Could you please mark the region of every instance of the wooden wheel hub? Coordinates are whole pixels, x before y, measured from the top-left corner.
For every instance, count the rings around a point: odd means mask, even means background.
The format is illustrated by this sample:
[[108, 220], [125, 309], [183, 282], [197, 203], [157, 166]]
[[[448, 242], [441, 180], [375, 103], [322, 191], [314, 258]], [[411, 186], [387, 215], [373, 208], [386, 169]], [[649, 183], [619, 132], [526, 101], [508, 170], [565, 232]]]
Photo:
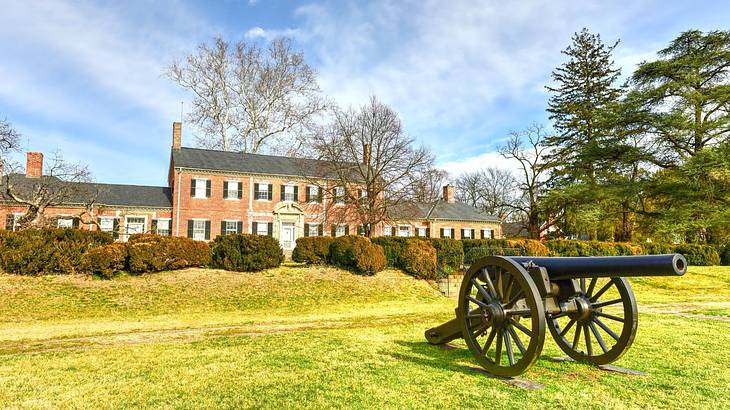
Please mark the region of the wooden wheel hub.
[[484, 318], [485, 322], [491, 326], [500, 326], [507, 321], [507, 316], [502, 306], [498, 303], [490, 303], [487, 307], [483, 309]]

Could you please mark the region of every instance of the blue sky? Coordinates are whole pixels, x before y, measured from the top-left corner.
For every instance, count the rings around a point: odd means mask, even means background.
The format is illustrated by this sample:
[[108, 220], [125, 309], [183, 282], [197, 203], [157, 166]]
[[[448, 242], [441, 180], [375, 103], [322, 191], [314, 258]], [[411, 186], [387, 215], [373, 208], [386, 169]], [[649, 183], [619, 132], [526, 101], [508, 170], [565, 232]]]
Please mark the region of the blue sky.
[[[682, 30], [728, 29], [730, 2], [712, 1], [424, 1], [383, 2], [231, 0], [217, 1], [27, 1], [0, 0], [0, 118], [7, 117], [24, 136], [24, 148], [49, 153], [59, 149], [70, 160], [88, 164], [97, 182], [165, 184], [171, 138], [171, 123], [180, 118], [180, 103], [189, 97], [161, 75], [166, 64], [219, 34], [230, 40], [265, 39], [284, 34], [291, 37], [318, 73], [323, 92], [343, 106], [363, 104], [372, 93], [398, 111], [409, 134], [434, 150], [439, 164], [453, 173], [485, 166], [507, 166], [494, 151], [508, 133], [535, 121], [548, 124], [545, 109], [551, 70], [562, 62], [560, 51], [569, 44], [571, 34], [585, 26], [601, 34], [605, 41], [622, 40], [614, 57], [627, 75], [639, 61], [651, 58]], [[184, 128], [184, 143], [193, 144], [190, 126]]]

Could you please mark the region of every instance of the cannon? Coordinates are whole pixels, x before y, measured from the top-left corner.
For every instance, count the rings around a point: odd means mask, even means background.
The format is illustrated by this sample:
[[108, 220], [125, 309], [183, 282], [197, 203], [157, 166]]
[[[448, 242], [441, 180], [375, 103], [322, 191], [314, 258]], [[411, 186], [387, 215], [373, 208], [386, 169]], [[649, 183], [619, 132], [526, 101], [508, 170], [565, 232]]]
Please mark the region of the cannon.
[[596, 365], [604, 365], [619, 359], [632, 344], [637, 330], [638, 316], [636, 300], [626, 277], [647, 276], [682, 276], [687, 270], [687, 260], [680, 254], [598, 257], [520, 257], [490, 256], [473, 263], [465, 274], [459, 292], [455, 319], [425, 331], [425, 338], [432, 344], [443, 344], [462, 337], [479, 364], [489, 373], [503, 377], [513, 377], [523, 373], [537, 360], [543, 348], [546, 326], [559, 347], [572, 359]]

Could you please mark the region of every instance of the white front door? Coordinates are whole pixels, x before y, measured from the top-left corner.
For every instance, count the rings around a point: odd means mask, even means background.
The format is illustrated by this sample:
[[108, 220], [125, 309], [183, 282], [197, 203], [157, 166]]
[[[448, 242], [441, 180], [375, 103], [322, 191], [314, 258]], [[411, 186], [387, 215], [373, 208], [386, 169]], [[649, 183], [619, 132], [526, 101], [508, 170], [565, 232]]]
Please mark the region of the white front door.
[[293, 249], [295, 244], [295, 223], [282, 223], [281, 226], [280, 239], [280, 243], [283, 249]]

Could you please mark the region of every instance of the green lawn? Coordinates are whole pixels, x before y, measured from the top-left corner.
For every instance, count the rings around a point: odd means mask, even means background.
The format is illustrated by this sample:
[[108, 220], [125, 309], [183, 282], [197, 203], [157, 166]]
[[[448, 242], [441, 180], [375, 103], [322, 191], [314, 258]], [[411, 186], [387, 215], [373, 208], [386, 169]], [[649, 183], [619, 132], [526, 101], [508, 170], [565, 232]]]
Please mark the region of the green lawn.
[[548, 335], [542, 359], [522, 378], [544, 384], [544, 390], [525, 391], [466, 368], [475, 364], [462, 342], [459, 349], [448, 350], [426, 344], [422, 331], [452, 317], [455, 301], [442, 297], [427, 284], [390, 270], [373, 277], [359, 277], [330, 268], [287, 267], [256, 274], [193, 269], [138, 277], [123, 277], [108, 281], [66, 276], [27, 278], [0, 274], [0, 407], [279, 407], [438, 408], [471, 407], [524, 408], [560, 407], [645, 408], [730, 408], [730, 268], [692, 268], [684, 278], [632, 279], [641, 312], [639, 330], [634, 346], [616, 365], [648, 372], [645, 378], [606, 372], [582, 364], [549, 362], [547, 358], [561, 354]]

